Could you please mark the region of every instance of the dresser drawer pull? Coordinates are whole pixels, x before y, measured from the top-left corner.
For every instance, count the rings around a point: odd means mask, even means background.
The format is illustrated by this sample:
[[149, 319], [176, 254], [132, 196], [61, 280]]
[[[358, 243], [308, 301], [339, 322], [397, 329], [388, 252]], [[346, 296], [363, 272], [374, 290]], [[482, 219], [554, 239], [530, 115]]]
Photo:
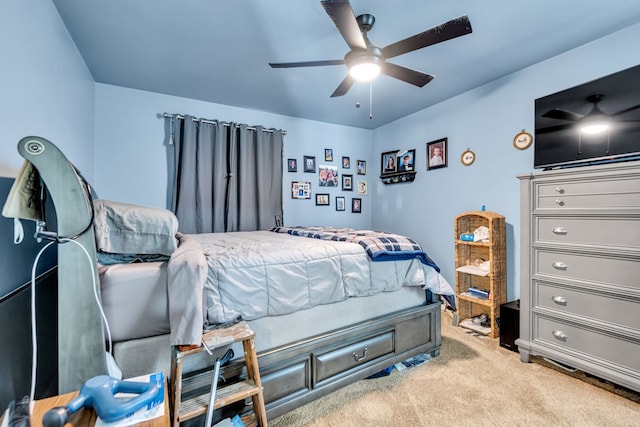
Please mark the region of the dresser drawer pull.
[[556, 186], [554, 190], [558, 193], [561, 194], [563, 194], [564, 193], [564, 189], [562, 187], [558, 186], [557, 187]]
[[564, 263], [559, 261], [557, 261], [552, 264], [552, 266], [555, 268], [559, 270], [565, 270], [568, 268], [567, 264]]
[[558, 339], [564, 341], [566, 341], [568, 337], [565, 333], [559, 330], [555, 330], [553, 331], [552, 332], [553, 336]]
[[561, 296], [553, 296], [552, 299], [554, 302], [560, 305], [567, 305], [568, 302], [567, 299]]
[[562, 227], [556, 227], [552, 230], [554, 234], [561, 235], [565, 235], [569, 232], [568, 231], [566, 228]]
[[564, 202], [560, 199], [556, 199], [555, 202], [555, 203], [560, 206], [564, 206]]
[[365, 359], [367, 355], [368, 349], [369, 348], [365, 347], [361, 357], [358, 357], [357, 353], [355, 352], [353, 352], [352, 356], [353, 356], [355, 361], [358, 362], [359, 362]]

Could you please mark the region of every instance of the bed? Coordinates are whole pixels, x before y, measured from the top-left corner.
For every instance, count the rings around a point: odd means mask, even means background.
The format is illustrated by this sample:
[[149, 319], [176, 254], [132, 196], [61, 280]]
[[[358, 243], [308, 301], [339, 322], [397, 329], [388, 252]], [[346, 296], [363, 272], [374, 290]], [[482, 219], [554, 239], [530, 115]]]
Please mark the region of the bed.
[[[102, 304], [114, 345], [113, 354], [125, 377], [161, 370], [169, 373], [171, 345], [199, 345], [203, 330], [241, 318], [247, 320], [254, 331], [268, 417], [272, 418], [418, 353], [427, 352], [437, 357], [440, 347], [440, 295], [453, 295], [453, 290], [421, 248], [401, 249], [400, 254], [390, 258], [388, 251], [371, 256], [370, 250], [347, 234], [362, 234], [363, 230], [276, 228], [257, 232], [215, 233], [204, 235], [184, 235], [177, 232], [178, 222], [170, 211], [91, 199], [80, 175], [52, 143], [41, 138], [28, 137], [17, 146], [24, 158], [33, 163], [53, 197], [59, 225], [91, 221], [94, 229], [75, 237], [94, 258], [97, 271], [82, 268], [82, 253], [59, 250], [60, 310], [74, 311], [60, 316], [60, 329], [71, 328], [60, 334], [60, 364], [72, 363], [86, 380], [88, 371], [103, 369], [76, 355], [69, 363], [64, 361], [69, 334], [77, 333], [87, 352], [95, 354], [103, 350], [105, 341], [94, 309], [77, 310], [77, 304], [89, 299], [86, 282], [92, 275], [99, 281]], [[227, 376], [243, 375], [238, 358], [226, 367]], [[202, 358], [184, 369], [197, 373], [208, 361]], [[73, 200], [58, 204], [58, 193], [72, 194]], [[34, 156], [29, 147], [35, 143], [44, 147]], [[82, 197], [73, 198], [77, 186], [82, 190]], [[67, 271], [71, 264], [73, 269], [74, 279]], [[59, 368], [61, 375], [73, 369]], [[59, 230], [62, 236], [74, 233]], [[60, 381], [73, 387], [72, 381]]]

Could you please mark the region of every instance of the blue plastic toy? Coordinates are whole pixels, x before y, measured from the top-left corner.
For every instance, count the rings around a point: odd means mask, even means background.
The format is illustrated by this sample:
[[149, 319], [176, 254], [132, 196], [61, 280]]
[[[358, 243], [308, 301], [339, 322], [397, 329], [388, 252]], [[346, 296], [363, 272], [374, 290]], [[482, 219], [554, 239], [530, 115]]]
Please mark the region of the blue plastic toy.
[[[163, 392], [163, 386], [155, 382], [145, 382], [123, 381], [104, 375], [100, 375], [87, 380], [81, 389], [79, 395], [64, 407], [57, 407], [50, 410], [43, 416], [43, 427], [64, 427], [70, 415], [83, 407], [94, 408], [98, 416], [103, 420], [107, 422], [117, 421], [131, 414], [152, 402]], [[125, 400], [115, 398], [115, 393], [125, 393], [138, 394], [138, 396]]]

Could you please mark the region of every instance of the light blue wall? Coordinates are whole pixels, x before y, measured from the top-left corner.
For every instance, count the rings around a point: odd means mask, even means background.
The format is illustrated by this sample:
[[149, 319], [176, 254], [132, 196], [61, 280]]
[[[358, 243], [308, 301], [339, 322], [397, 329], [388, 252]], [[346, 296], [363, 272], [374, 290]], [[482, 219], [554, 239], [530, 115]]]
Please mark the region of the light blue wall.
[[2, 137], [0, 141], [0, 162], [16, 170], [23, 162], [16, 149], [18, 141], [24, 136], [35, 135], [47, 138], [59, 146], [71, 161], [91, 180], [93, 176], [94, 156], [94, 82], [54, 6], [50, 1], [32, 0], [0, 1], [0, 51], [2, 55], [2, 65], [0, 69], [0, 122], [2, 126]]
[[[159, 207], [168, 207], [167, 183], [168, 173], [167, 121], [163, 117], [164, 112], [194, 115], [198, 117], [258, 125], [286, 130], [283, 159], [298, 158], [299, 166], [297, 173], [284, 173], [283, 193], [284, 197], [284, 221], [286, 225], [305, 225], [310, 224], [370, 228], [372, 207], [371, 196], [363, 196], [363, 214], [335, 211], [335, 196], [345, 195], [349, 204], [354, 192], [343, 192], [339, 189], [332, 188], [325, 191], [331, 195], [330, 206], [315, 206], [315, 199], [303, 200], [292, 200], [290, 194], [290, 184], [292, 180], [311, 181], [314, 195], [318, 189], [318, 174], [302, 173], [302, 156], [307, 155], [316, 156], [316, 165], [329, 164], [341, 166], [341, 157], [346, 154], [352, 158], [352, 166], [349, 172], [355, 174], [355, 161], [359, 159], [371, 164], [371, 131], [306, 120], [154, 93], [101, 84], [96, 84], [95, 186], [100, 197], [117, 201]], [[324, 161], [324, 148], [333, 148], [334, 160], [331, 164]], [[362, 178], [375, 183], [371, 172]]]
[[[379, 158], [380, 153], [396, 149], [416, 149], [418, 172], [415, 182], [410, 184], [384, 185], [378, 180], [373, 187], [376, 207], [373, 212], [373, 228], [394, 231], [416, 237], [442, 269], [444, 275], [453, 285], [455, 281], [454, 266], [454, 217], [461, 213], [480, 209], [482, 205], [505, 216], [507, 224], [508, 299], [512, 300], [518, 298], [520, 212], [519, 207], [519, 182], [515, 175], [533, 172], [533, 146], [524, 151], [516, 150], [512, 144], [514, 135], [523, 129], [533, 134], [535, 99], [638, 64], [640, 60], [640, 25], [636, 25], [478, 88], [373, 131], [374, 156]], [[448, 138], [448, 168], [426, 171], [426, 143], [444, 137]], [[475, 151], [477, 158], [473, 165], [466, 167], [460, 163], [460, 156], [468, 147]]]

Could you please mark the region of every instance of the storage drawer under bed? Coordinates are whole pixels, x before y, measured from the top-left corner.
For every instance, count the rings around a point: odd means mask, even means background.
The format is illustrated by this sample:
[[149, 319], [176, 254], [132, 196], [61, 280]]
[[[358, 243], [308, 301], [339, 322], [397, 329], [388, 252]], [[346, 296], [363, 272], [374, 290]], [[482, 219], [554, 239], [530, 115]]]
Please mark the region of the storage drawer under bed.
[[314, 387], [320, 385], [324, 382], [330, 380], [337, 375], [373, 362], [377, 359], [394, 353], [394, 331], [389, 331], [366, 338], [361, 339], [320, 354], [316, 354], [312, 355]]

